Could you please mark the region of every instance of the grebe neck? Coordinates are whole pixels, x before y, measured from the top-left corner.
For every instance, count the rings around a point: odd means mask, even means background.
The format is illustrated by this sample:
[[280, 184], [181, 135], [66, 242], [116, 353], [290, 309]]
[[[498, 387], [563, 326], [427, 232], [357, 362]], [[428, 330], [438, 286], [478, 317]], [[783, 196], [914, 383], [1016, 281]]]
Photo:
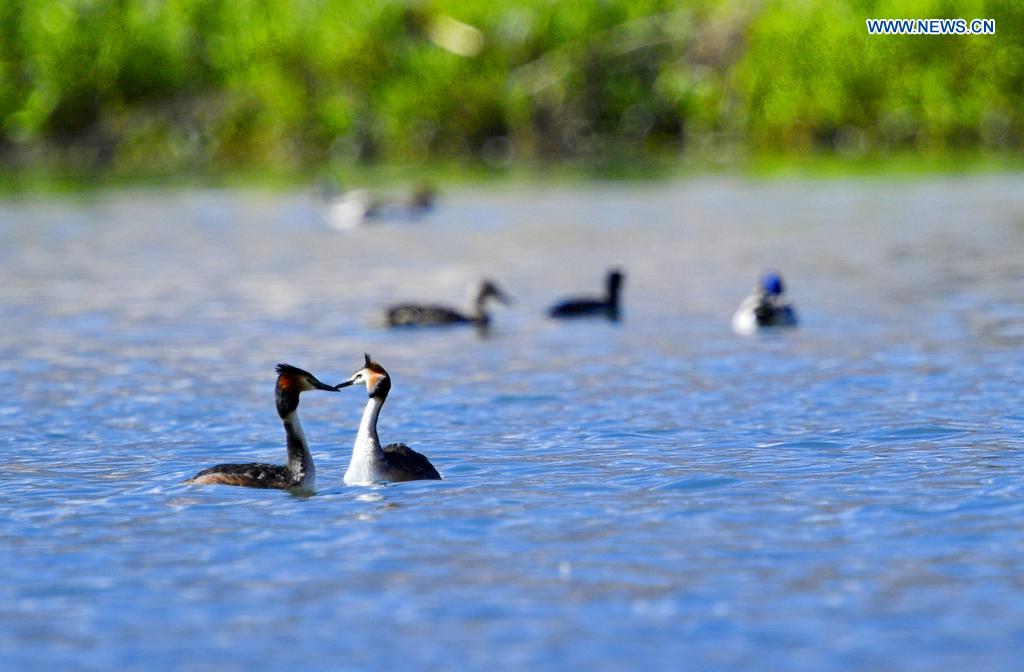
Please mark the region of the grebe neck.
[[374, 463], [383, 459], [383, 453], [377, 431], [377, 423], [380, 411], [385, 401], [386, 396], [372, 396], [368, 401], [363, 413], [356, 438], [350, 463], [344, 477], [345, 483], [368, 483], [374, 481]]
[[313, 488], [315, 483], [316, 470], [297, 411], [293, 411], [282, 418], [287, 438], [287, 467], [299, 487], [308, 488]]

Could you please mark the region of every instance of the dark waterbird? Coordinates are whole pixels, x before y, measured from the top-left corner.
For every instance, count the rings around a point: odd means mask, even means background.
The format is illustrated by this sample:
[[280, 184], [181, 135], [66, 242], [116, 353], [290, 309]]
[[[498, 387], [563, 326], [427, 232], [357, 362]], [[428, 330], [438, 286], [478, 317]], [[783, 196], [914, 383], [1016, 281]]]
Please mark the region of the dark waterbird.
[[549, 309], [549, 316], [555, 318], [604, 317], [611, 320], [618, 320], [620, 316], [621, 303], [620, 302], [621, 290], [624, 279], [624, 273], [619, 269], [612, 269], [606, 275], [606, 295], [602, 298], [585, 297], [565, 299]]
[[403, 444], [392, 444], [381, 446], [377, 432], [377, 422], [379, 414], [391, 388], [391, 377], [381, 365], [373, 361], [368, 354], [364, 354], [366, 364], [346, 381], [337, 385], [335, 390], [358, 384], [365, 384], [369, 398], [362, 417], [355, 441], [349, 466], [344, 476], [345, 484], [370, 484], [383, 481], [398, 482], [417, 480], [438, 480], [442, 477], [426, 457]]
[[486, 309], [489, 300], [494, 299], [505, 305], [510, 304], [510, 298], [491, 280], [483, 280], [477, 288], [471, 309], [465, 313], [443, 305], [433, 304], [401, 303], [388, 307], [385, 316], [386, 324], [390, 327], [412, 327], [466, 325], [486, 326], [490, 324], [490, 316]]
[[277, 465], [259, 463], [237, 464], [222, 464], [204, 470], [184, 482], [197, 485], [218, 484], [258, 488], [291, 489], [311, 490], [315, 487], [316, 469], [297, 412], [300, 393], [313, 390], [337, 391], [337, 388], [322, 383], [311, 374], [301, 369], [285, 364], [278, 364], [276, 368], [278, 376], [275, 386], [275, 395], [277, 410], [285, 429], [287, 440], [287, 465]]

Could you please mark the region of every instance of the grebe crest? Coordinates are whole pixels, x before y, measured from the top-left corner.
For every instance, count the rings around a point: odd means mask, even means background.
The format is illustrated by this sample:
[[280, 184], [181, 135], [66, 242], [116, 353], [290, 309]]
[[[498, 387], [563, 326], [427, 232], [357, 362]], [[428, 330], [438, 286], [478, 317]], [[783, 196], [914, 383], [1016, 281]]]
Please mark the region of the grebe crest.
[[336, 389], [362, 384], [365, 388], [369, 399], [363, 413], [353, 448], [352, 456], [344, 478], [346, 484], [365, 485], [383, 481], [396, 482], [415, 480], [439, 480], [441, 476], [426, 457], [403, 444], [392, 444], [381, 446], [377, 431], [377, 423], [381, 409], [391, 389], [391, 377], [379, 363], [373, 361], [369, 354], [364, 354], [364, 366], [353, 374], [349, 379], [337, 385]]
[[352, 385], [364, 384], [370, 398], [379, 397], [385, 400], [391, 389], [391, 382], [389, 374], [379, 363], [373, 361], [369, 354], [364, 353], [365, 365], [347, 381], [338, 385], [335, 389], [339, 389]]
[[299, 402], [299, 395], [303, 392], [315, 390], [337, 391], [337, 389], [321, 382], [309, 372], [287, 364], [279, 363], [275, 369], [278, 375], [275, 385], [275, 399], [279, 416], [283, 419], [296, 410]]

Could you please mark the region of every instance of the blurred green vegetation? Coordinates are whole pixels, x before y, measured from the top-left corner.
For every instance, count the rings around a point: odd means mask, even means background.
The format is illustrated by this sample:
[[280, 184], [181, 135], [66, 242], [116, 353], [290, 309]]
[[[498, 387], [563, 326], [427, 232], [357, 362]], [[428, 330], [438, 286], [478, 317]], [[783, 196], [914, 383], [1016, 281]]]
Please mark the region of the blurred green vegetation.
[[[360, 0], [3, 0], [0, 4], [0, 165], [18, 170], [60, 169], [155, 174], [185, 171], [297, 170], [378, 162], [471, 161], [498, 167], [523, 159], [626, 161], [650, 156], [719, 163], [762, 153], [829, 154], [854, 157], [908, 152], [925, 156], [976, 150], [1017, 153], [1024, 137], [1024, 3], [999, 1], [757, 0], [609, 0], [587, 3], [523, 0], [508, 4], [484, 0]], [[995, 36], [869, 36], [865, 18], [995, 18]]]

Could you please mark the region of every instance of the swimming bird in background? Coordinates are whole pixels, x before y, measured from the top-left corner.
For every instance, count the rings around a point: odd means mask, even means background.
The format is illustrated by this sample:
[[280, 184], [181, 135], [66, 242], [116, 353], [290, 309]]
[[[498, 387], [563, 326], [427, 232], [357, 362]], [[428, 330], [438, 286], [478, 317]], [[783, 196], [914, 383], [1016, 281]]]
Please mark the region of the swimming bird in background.
[[366, 364], [346, 381], [337, 385], [335, 390], [358, 384], [365, 384], [369, 400], [364, 410], [355, 441], [351, 461], [343, 479], [346, 484], [370, 484], [383, 481], [400, 482], [415, 480], [438, 480], [442, 477], [426, 457], [403, 444], [390, 444], [382, 447], [378, 438], [377, 423], [380, 412], [391, 388], [390, 376], [385, 369], [371, 359], [370, 355], [364, 354]]
[[341, 230], [356, 228], [376, 220], [400, 221], [404, 220], [413, 221], [433, 210], [436, 200], [437, 192], [427, 181], [421, 181], [414, 185], [408, 198], [403, 202], [393, 199], [385, 199], [377, 196], [366, 189], [343, 190], [336, 181], [324, 179], [319, 190], [323, 205], [323, 218], [330, 227]]
[[549, 309], [549, 316], [555, 318], [602, 317], [615, 321], [619, 319], [621, 305], [620, 300], [621, 290], [624, 279], [624, 273], [619, 269], [612, 269], [606, 275], [606, 295], [602, 298], [594, 298], [588, 297], [567, 299], [556, 304]]
[[276, 465], [260, 463], [238, 464], [222, 464], [201, 471], [184, 483], [197, 485], [220, 484], [258, 488], [311, 490], [315, 487], [316, 469], [297, 412], [300, 393], [313, 390], [337, 391], [337, 388], [322, 383], [310, 373], [287, 364], [278, 364], [276, 368], [278, 376], [275, 386], [275, 397], [278, 414], [282, 420], [287, 438], [287, 465]]
[[798, 325], [795, 310], [788, 298], [784, 295], [785, 289], [781, 276], [774, 272], [768, 272], [762, 278], [754, 293], [744, 299], [733, 317], [732, 325], [735, 332], [742, 335], [752, 334], [761, 329], [775, 327], [789, 327]]
[[463, 313], [443, 305], [407, 303], [393, 305], [387, 308], [385, 316], [386, 324], [390, 327], [438, 326], [469, 324], [484, 327], [490, 324], [490, 316], [486, 309], [488, 301], [492, 298], [507, 306], [512, 300], [491, 280], [483, 280], [477, 288], [470, 311]]
[[436, 189], [428, 182], [424, 181], [420, 181], [414, 186], [409, 198], [407, 206], [410, 217], [417, 217], [433, 210], [437, 197]]

